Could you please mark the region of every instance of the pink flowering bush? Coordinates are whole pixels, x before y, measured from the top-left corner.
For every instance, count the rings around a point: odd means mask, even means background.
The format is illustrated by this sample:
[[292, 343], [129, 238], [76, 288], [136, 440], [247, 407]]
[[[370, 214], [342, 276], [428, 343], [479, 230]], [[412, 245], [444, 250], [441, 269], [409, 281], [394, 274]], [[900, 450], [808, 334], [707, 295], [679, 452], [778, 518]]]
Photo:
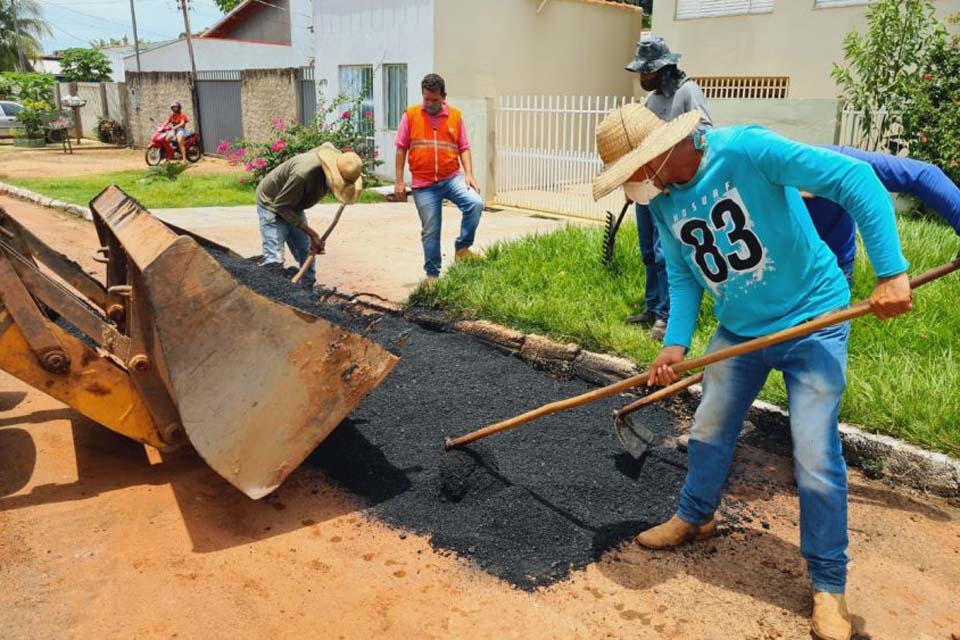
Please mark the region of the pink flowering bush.
[[272, 138], [267, 142], [255, 142], [240, 140], [234, 142], [222, 141], [217, 149], [233, 165], [242, 163], [246, 171], [250, 173], [250, 184], [255, 185], [274, 168], [293, 156], [313, 149], [328, 141], [342, 151], [355, 151], [363, 160], [364, 180], [371, 180], [375, 170], [382, 162], [373, 142], [373, 112], [362, 109], [362, 100], [340, 96], [331, 101], [318, 104], [316, 117], [311, 123], [303, 124], [293, 119], [273, 118], [271, 122]]

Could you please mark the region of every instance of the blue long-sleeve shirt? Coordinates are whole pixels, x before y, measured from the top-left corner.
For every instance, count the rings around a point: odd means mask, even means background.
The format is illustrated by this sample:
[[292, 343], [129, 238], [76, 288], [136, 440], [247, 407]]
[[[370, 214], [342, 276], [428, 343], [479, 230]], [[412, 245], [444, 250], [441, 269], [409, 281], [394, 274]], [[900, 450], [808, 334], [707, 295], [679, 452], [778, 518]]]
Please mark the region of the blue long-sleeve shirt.
[[671, 302], [671, 312], [664, 344], [690, 346], [704, 290], [709, 290], [716, 300], [714, 311], [721, 325], [738, 336], [755, 337], [789, 327], [849, 304], [849, 289], [833, 253], [817, 233], [799, 190], [815, 193], [842, 204], [858, 223], [877, 276], [886, 277], [904, 272], [908, 265], [901, 251], [891, 199], [869, 164], [830, 151], [794, 142], [759, 126], [736, 126], [705, 132], [705, 151], [695, 177], [685, 185], [671, 185], [669, 191], [651, 200], [650, 208], [659, 231], [667, 265]]
[[[908, 194], [917, 198], [940, 216], [960, 235], [960, 189], [936, 166], [919, 161], [875, 152], [868, 152], [845, 146], [828, 146], [827, 149], [867, 162], [871, 166], [885, 188], [891, 192]], [[821, 196], [804, 200], [818, 233], [835, 254], [840, 265], [850, 264], [854, 259], [856, 251], [856, 227], [853, 217], [840, 205]]]

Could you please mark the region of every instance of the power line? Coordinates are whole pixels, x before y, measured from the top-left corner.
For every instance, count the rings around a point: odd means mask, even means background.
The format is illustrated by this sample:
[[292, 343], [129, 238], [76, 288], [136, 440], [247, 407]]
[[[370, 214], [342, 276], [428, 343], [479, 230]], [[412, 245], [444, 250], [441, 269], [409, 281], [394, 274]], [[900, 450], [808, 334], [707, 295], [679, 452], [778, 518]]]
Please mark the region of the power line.
[[[98, 16], [85, 13], [69, 7], [52, 2], [46, 2], [50, 5], [91, 19], [121, 27], [127, 29], [129, 25], [117, 22]], [[144, 30], [154, 35], [165, 39], [169, 39], [170, 35], [150, 30]]]

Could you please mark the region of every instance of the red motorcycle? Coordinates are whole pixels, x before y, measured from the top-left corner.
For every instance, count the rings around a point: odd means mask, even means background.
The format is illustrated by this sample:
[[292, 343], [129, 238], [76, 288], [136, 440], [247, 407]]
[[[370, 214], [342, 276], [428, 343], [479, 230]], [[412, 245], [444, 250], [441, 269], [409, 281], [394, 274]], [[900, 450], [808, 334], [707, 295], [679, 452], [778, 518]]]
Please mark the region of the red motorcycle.
[[[180, 159], [180, 150], [176, 140], [169, 138], [170, 127], [163, 123], [156, 126], [155, 132], [145, 153], [145, 160], [148, 166], [158, 166], [163, 160], [172, 161]], [[197, 162], [202, 156], [199, 134], [195, 131], [185, 136], [184, 141], [186, 152], [186, 160], [191, 163]]]

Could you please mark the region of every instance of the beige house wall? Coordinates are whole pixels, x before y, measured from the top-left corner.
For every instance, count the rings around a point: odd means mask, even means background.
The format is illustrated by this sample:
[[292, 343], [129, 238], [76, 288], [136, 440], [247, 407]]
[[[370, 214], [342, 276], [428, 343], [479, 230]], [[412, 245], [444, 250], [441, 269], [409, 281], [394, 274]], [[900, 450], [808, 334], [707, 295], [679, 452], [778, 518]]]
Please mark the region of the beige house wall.
[[[632, 75], [624, 70], [624, 65], [630, 60], [642, 27], [642, 13], [634, 8], [580, 0], [546, 0], [539, 15], [536, 11], [542, 0], [434, 0], [434, 50], [435, 70], [445, 78], [449, 93], [464, 96], [486, 97], [513, 94], [596, 95], [633, 95]], [[410, 78], [410, 83], [418, 83], [420, 78]]]
[[[842, 42], [845, 34], [854, 28], [863, 31], [866, 25], [866, 5], [826, 8], [814, 8], [814, 0], [776, 0], [773, 13], [684, 20], [675, 20], [676, 0], [659, 0], [653, 4], [653, 33], [664, 37], [672, 50], [683, 54], [681, 65], [689, 74], [699, 76], [790, 76], [789, 98], [834, 98], [838, 92], [830, 75], [833, 63], [843, 61]], [[936, 0], [938, 14], [944, 16], [960, 12], [960, 0]]]

